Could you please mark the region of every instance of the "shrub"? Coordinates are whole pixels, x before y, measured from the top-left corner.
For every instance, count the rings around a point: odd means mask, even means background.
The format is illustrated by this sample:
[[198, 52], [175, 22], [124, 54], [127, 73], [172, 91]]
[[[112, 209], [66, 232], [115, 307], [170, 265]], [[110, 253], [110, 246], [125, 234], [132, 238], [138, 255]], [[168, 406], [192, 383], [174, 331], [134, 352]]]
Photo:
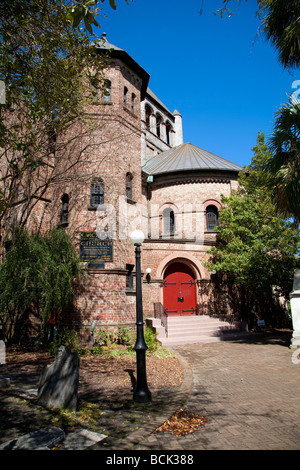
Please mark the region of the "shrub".
[[5, 339], [8, 343], [19, 342], [24, 334], [26, 325], [30, 325], [29, 318], [32, 313], [41, 321], [42, 327], [45, 327], [50, 316], [55, 312], [59, 318], [64, 310], [69, 308], [72, 303], [74, 295], [81, 283], [83, 272], [79, 260], [69, 236], [62, 229], [54, 229], [44, 236], [37, 234], [29, 234], [25, 228], [18, 228], [14, 230], [9, 251], [7, 252], [5, 260], [0, 267], [0, 321]]
[[56, 338], [49, 344], [49, 348], [48, 348], [50, 353], [53, 353], [62, 345], [67, 347], [74, 351], [75, 349], [78, 353], [79, 351], [79, 346], [78, 335], [76, 331], [72, 329], [64, 328], [58, 333], [58, 334]]
[[158, 333], [155, 333], [150, 327], [146, 326], [144, 333], [145, 342], [148, 348], [148, 351], [152, 353], [157, 351], [157, 350], [160, 346], [160, 344], [158, 340], [157, 339]]
[[117, 340], [119, 344], [124, 345], [130, 345], [134, 340], [134, 332], [133, 328], [127, 327], [125, 327], [121, 325], [118, 326], [117, 335]]
[[96, 333], [95, 337], [95, 341], [98, 346], [109, 346], [113, 341], [113, 331], [106, 328], [99, 328]]

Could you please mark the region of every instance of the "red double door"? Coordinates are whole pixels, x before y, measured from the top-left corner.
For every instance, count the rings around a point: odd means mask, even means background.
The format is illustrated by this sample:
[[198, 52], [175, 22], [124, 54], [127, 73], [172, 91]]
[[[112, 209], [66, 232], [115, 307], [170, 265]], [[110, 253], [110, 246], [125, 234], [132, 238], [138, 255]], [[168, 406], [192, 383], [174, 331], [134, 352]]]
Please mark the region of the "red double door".
[[170, 265], [166, 270], [163, 283], [163, 299], [164, 309], [168, 315], [192, 315], [196, 314], [196, 290], [195, 279], [192, 270], [186, 265], [183, 263], [177, 262]]

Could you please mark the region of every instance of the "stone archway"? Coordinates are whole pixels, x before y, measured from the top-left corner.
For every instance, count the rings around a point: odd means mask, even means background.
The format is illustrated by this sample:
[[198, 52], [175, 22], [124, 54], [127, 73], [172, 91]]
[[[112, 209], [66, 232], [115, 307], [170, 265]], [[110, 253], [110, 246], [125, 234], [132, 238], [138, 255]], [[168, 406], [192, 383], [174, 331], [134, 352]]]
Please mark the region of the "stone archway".
[[159, 264], [156, 271], [156, 279], [163, 279], [165, 271], [170, 264], [174, 262], [182, 262], [186, 264], [193, 270], [196, 281], [200, 281], [202, 279], [209, 279], [210, 277], [208, 272], [201, 263], [196, 257], [189, 253], [178, 253], [176, 254], [172, 253], [164, 258]]

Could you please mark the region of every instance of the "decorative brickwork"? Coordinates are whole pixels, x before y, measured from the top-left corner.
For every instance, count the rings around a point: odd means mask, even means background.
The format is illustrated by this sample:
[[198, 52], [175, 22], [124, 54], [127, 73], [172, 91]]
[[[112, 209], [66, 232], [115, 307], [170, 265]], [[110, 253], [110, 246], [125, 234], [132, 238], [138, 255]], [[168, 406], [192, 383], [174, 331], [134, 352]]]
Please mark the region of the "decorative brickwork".
[[[165, 268], [176, 260], [185, 263], [193, 270], [196, 284], [197, 306], [202, 302], [203, 292], [199, 284], [204, 280], [209, 281], [210, 275], [202, 265], [208, 258], [207, 250], [216, 240], [216, 233], [206, 231], [206, 207], [213, 204], [219, 211], [221, 204], [221, 195], [230, 195], [231, 190], [237, 187], [238, 171], [213, 168], [208, 171], [183, 169], [179, 172], [162, 173], [151, 176], [143, 171], [143, 165], [156, 155], [183, 144], [182, 121], [178, 111], [171, 113], [147, 87], [148, 83], [147, 74], [126, 52], [116, 48], [106, 73], [109, 87], [106, 97], [96, 97], [94, 104], [87, 109], [86, 122], [78, 123], [69, 129], [69, 147], [61, 155], [58, 146], [53, 158], [53, 176], [42, 197], [38, 198], [28, 218], [27, 224], [30, 230], [44, 232], [59, 225], [70, 234], [79, 253], [80, 232], [106, 233], [113, 241], [113, 259], [101, 266], [88, 270], [88, 263], [83, 263], [87, 268], [88, 275], [84, 290], [76, 299], [75, 311], [65, 316], [65, 321], [74, 327], [87, 331], [93, 321], [98, 326], [123, 324], [132, 325], [135, 321], [135, 292], [128, 280], [129, 267], [135, 265], [134, 248], [129, 240], [130, 232], [136, 228], [142, 228], [146, 239], [142, 247], [143, 297], [145, 316], [152, 316], [155, 302], [163, 303], [162, 289]], [[174, 232], [170, 234], [163, 233], [162, 216], [164, 208], [171, 208], [174, 213]], [[42, 168], [38, 180], [46, 179]], [[130, 174], [130, 194], [128, 190], [128, 174]], [[151, 274], [146, 274], [146, 268], [151, 268]], [[91, 190], [96, 193], [91, 197]], [[204, 313], [198, 309], [197, 314]]]

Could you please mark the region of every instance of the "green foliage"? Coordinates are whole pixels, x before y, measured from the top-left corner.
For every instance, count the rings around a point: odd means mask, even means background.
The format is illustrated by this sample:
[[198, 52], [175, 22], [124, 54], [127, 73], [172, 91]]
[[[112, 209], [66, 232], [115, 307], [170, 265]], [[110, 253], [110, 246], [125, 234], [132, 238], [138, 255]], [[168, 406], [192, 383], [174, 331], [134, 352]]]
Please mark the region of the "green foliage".
[[29, 234], [26, 229], [19, 228], [15, 230], [10, 248], [3, 263], [0, 267], [0, 321], [7, 341], [18, 340], [24, 330], [29, 314], [34, 314], [42, 321], [42, 325], [45, 325], [50, 315], [54, 313], [61, 317], [65, 309], [69, 308], [76, 291], [80, 286], [83, 273], [80, 262], [69, 237], [63, 230], [56, 229], [43, 236], [36, 234]]
[[[218, 244], [210, 250], [211, 260], [207, 265], [208, 269], [216, 271], [225, 275], [226, 279], [235, 283], [248, 299], [244, 304], [247, 311], [251, 310], [257, 298], [269, 296], [270, 302], [273, 297], [278, 300], [280, 296], [288, 298], [292, 287], [293, 273], [297, 263], [297, 257], [299, 250], [299, 230], [282, 216], [278, 214], [267, 186], [268, 182], [268, 177], [263, 170], [265, 160], [270, 157], [265, 152], [264, 136], [260, 133], [252, 162], [248, 168], [249, 176], [241, 175], [240, 182], [241, 188], [229, 197], [222, 197], [223, 208], [220, 212], [220, 223], [216, 230], [218, 234]], [[247, 312], [243, 311], [243, 316], [247, 317]]]
[[[113, 357], [132, 356], [136, 355], [134, 348], [136, 337], [136, 333], [135, 328], [119, 325], [117, 329], [105, 327], [97, 329], [95, 336], [95, 345], [88, 350], [85, 350], [85, 354], [100, 355], [104, 354], [104, 355]], [[157, 339], [157, 333], [154, 333], [152, 329], [146, 326], [144, 330], [144, 337], [147, 348], [146, 354], [153, 354], [160, 357], [173, 355], [164, 348], [163, 348]]]
[[88, 354], [95, 355], [99, 355], [103, 354], [103, 348], [100, 346], [93, 346], [92, 348], [88, 349], [84, 349], [84, 354], [81, 354], [83, 353], [79, 351], [79, 354], [82, 355], [90, 355]]
[[300, 8], [300, 0], [294, 0], [284, 1], [280, 0], [260, 0], [262, 4], [263, 24], [263, 29], [266, 36], [276, 48], [281, 65], [285, 68], [297, 68], [300, 64], [300, 46], [299, 42], [300, 30], [299, 24]]
[[[285, 68], [297, 68], [300, 64], [300, 51], [299, 38], [300, 32], [299, 27], [300, 5], [299, 0], [291, 0], [287, 1], [279, 0], [256, 0], [257, 5], [256, 16], [261, 22], [259, 31], [264, 33], [265, 36], [277, 50], [280, 63]], [[217, 9], [214, 13], [222, 18], [225, 13], [229, 18], [235, 13], [228, 7], [232, 5], [238, 9], [243, 0], [222, 0], [223, 6]]]
[[297, 253], [299, 242], [299, 233], [287, 222], [275, 214], [274, 207], [260, 196], [246, 194], [241, 197], [237, 195], [227, 198], [223, 198], [222, 202], [226, 206], [220, 215], [220, 225], [217, 230], [220, 241], [218, 246], [209, 250], [214, 259], [214, 269], [236, 275], [236, 282], [252, 288], [263, 290], [273, 285], [277, 285], [283, 295], [287, 295], [286, 283], [290, 286], [292, 272], [295, 266], [295, 257]]
[[[0, 160], [2, 171], [0, 182], [4, 183], [0, 195], [0, 218], [7, 214], [11, 206], [24, 199], [22, 191], [18, 187], [26, 171], [27, 178], [39, 172], [42, 167], [51, 168], [54, 145], [52, 137], [60, 135], [60, 152], [64, 149], [65, 135], [74, 122], [84, 118], [84, 111], [89, 100], [89, 94], [85, 90], [92, 69], [95, 76], [101, 81], [104, 65], [103, 60], [91, 44], [88, 31], [73, 27], [66, 17], [70, 2], [54, 0], [15, 0], [11, 2], [0, 2], [0, 80], [5, 81], [6, 95], [6, 103], [0, 105]], [[32, 195], [33, 187], [27, 184], [26, 195], [28, 201]]]
[[[97, 0], [89, 0], [85, 2], [80, 1], [76, 1], [69, 7], [67, 11], [66, 18], [71, 23], [74, 28], [78, 27], [83, 20], [86, 29], [92, 34], [92, 25], [96, 26], [100, 26], [95, 18], [99, 13], [99, 9], [96, 5], [100, 2]], [[109, 0], [109, 3], [112, 9], [116, 10], [116, 4], [115, 0]], [[125, 0], [128, 5], [130, 0]], [[105, 0], [99, 0], [103, 4]]]
[[102, 408], [101, 403], [95, 403], [85, 402], [80, 399], [79, 407], [77, 411], [72, 411], [67, 409], [53, 408], [49, 409], [47, 417], [48, 422], [54, 426], [63, 428], [70, 427], [74, 427], [78, 426], [83, 428], [88, 427], [88, 428], [99, 432], [99, 421], [101, 424], [101, 419], [104, 413]]
[[67, 328], [62, 328], [58, 333], [55, 339], [49, 345], [49, 352], [53, 354], [59, 347], [63, 345], [67, 347], [71, 350], [79, 352], [79, 342], [77, 333], [75, 330]]
[[112, 344], [127, 345], [131, 345], [134, 340], [134, 332], [133, 328], [126, 327], [122, 325], [118, 325], [117, 329], [109, 328], [98, 328], [95, 337], [96, 343], [100, 346], [111, 346]]
[[82, 2], [77, 2], [68, 8], [66, 18], [71, 24], [73, 28], [77, 28], [83, 19], [85, 27], [92, 35], [92, 25], [96, 26], [100, 26], [96, 20], [95, 16], [97, 12], [93, 11], [91, 7], [93, 7], [99, 2], [96, 0], [90, 0], [84, 3]]
[[102, 346], [109, 346], [113, 341], [114, 343], [114, 331], [106, 328], [99, 328], [96, 333], [95, 337], [95, 341], [97, 345]]
[[265, 167], [269, 177], [269, 186], [273, 197], [279, 210], [286, 216], [293, 217], [298, 221], [300, 220], [300, 141], [299, 137], [300, 127], [300, 103], [290, 98], [289, 102], [281, 107], [277, 112], [275, 116], [274, 130], [270, 138], [270, 148], [272, 151], [272, 155], [267, 161]]
[[118, 344], [125, 345], [129, 345], [133, 343], [134, 337], [135, 332], [133, 328], [129, 328], [122, 325], [119, 325], [117, 331], [116, 336], [117, 334], [117, 340]]
[[148, 348], [148, 351], [152, 353], [155, 353], [158, 349], [160, 346], [160, 344], [157, 339], [158, 333], [154, 333], [152, 329], [146, 325], [144, 333], [145, 342]]

